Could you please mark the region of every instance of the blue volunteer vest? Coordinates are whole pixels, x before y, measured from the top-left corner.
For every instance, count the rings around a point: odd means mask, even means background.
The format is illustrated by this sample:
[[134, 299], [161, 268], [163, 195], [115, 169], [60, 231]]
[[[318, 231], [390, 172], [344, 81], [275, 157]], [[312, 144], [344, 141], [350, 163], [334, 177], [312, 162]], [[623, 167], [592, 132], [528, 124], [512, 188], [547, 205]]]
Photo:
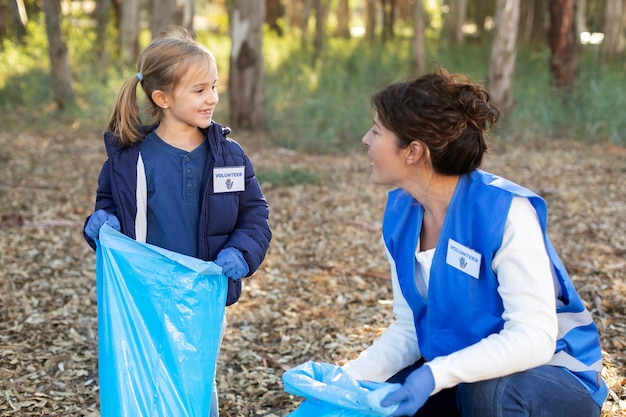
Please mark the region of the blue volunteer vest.
[[[609, 392], [600, 376], [602, 360], [598, 331], [547, 236], [547, 207], [543, 199], [525, 188], [492, 174], [477, 170], [469, 174], [461, 176], [449, 206], [432, 262], [431, 275], [436, 278], [430, 280], [427, 301], [420, 295], [415, 282], [416, 264], [415, 256], [423, 215], [423, 206], [401, 188], [390, 192], [383, 221], [383, 239], [395, 263], [401, 290], [413, 312], [419, 347], [425, 359], [429, 360], [455, 352], [477, 342], [491, 334], [498, 333], [504, 326], [502, 301], [497, 291], [498, 279], [491, 267], [493, 258], [501, 245], [507, 216], [514, 196], [527, 197], [537, 212], [544, 235], [547, 250], [561, 288], [557, 310], [559, 333], [555, 353], [549, 364], [566, 368], [580, 379], [600, 406]], [[472, 253], [480, 254], [480, 264], [476, 279], [463, 270], [471, 263]], [[447, 254], [450, 243], [456, 247], [472, 249], [466, 252], [458, 251], [453, 258], [459, 262], [454, 266], [448, 265]]]

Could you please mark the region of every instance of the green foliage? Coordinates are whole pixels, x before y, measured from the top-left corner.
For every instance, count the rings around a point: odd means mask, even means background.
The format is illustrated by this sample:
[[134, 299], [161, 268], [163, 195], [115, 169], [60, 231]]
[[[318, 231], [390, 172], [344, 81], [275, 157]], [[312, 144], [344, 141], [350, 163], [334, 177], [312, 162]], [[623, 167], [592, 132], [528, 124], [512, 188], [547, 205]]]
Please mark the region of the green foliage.
[[[283, 42], [282, 46], [263, 46], [266, 50], [271, 49], [279, 61], [268, 65], [266, 83], [270, 117], [267, 124], [277, 145], [292, 148], [296, 148], [317, 152], [337, 152], [360, 146], [361, 135], [369, 128], [373, 115], [368, 101], [372, 93], [406, 71], [408, 55], [386, 53], [387, 48], [381, 44], [367, 46], [360, 40], [347, 41], [335, 39], [331, 40], [321, 59], [313, 63], [311, 55], [300, 48], [299, 40], [275, 38], [277, 42]], [[396, 49], [407, 51], [407, 48], [400, 47]]]
[[[410, 39], [400, 37], [387, 44], [368, 44], [359, 39], [332, 41], [326, 51], [322, 61], [312, 64], [310, 55], [301, 50], [297, 41], [277, 38], [271, 42], [282, 42], [283, 47], [270, 46], [281, 64], [268, 65], [268, 102], [271, 107], [270, 127], [275, 143], [281, 146], [302, 149], [314, 152], [340, 152], [360, 146], [360, 138], [369, 127], [372, 115], [369, 98], [375, 91], [391, 82], [408, 78], [411, 74], [409, 63]], [[499, 121], [493, 132], [494, 140], [523, 140], [540, 137], [561, 137], [594, 142], [610, 141], [619, 144], [626, 144], [626, 119], [617, 115], [616, 109], [624, 108], [626, 99], [619, 87], [623, 82], [623, 71], [619, 65], [600, 68], [597, 50], [589, 48], [582, 53], [577, 87], [571, 95], [565, 98], [551, 87], [548, 69], [549, 50], [521, 49], [518, 54], [513, 92], [516, 107], [510, 118]], [[429, 71], [440, 65], [452, 72], [467, 74], [472, 80], [487, 85], [491, 45], [467, 42], [461, 49], [432, 40], [428, 43], [427, 59]]]
[[321, 176], [317, 172], [309, 171], [303, 168], [297, 167], [283, 170], [267, 169], [261, 169], [256, 172], [256, 176], [260, 184], [285, 187], [310, 184], [319, 184], [322, 180]]
[[[370, 102], [371, 95], [388, 84], [411, 76], [410, 57], [411, 37], [399, 36], [387, 43], [369, 42], [361, 38], [329, 39], [321, 56], [314, 62], [311, 48], [302, 48], [300, 37], [288, 33], [282, 38], [267, 30], [264, 40], [265, 83], [267, 124], [271, 140], [275, 145], [318, 153], [336, 153], [360, 148], [362, 136], [370, 126], [373, 114]], [[95, 47], [95, 28], [79, 23], [87, 20], [79, 16], [63, 20], [64, 40], [68, 46], [78, 108], [67, 109], [61, 117], [52, 106], [53, 94], [43, 16], [29, 21], [27, 40], [24, 45], [5, 41], [0, 47], [0, 61], [7, 64], [0, 67], [0, 124], [5, 128], [48, 128], [64, 123], [101, 131], [105, 125], [116, 94], [123, 81], [134, 75], [135, 69], [124, 67], [117, 58], [116, 31], [113, 26], [108, 30], [107, 45], [109, 64], [101, 64]], [[513, 114], [496, 125], [495, 140], [522, 140], [539, 137], [561, 137], [596, 142], [609, 141], [619, 144], [626, 144], [626, 118], [620, 117], [618, 109], [625, 108], [626, 95], [621, 94], [623, 82], [623, 62], [600, 67], [597, 48], [587, 46], [581, 57], [577, 88], [565, 99], [550, 87], [548, 68], [549, 51], [520, 48], [517, 60], [514, 93], [515, 106]], [[465, 73], [478, 82], [486, 84], [491, 45], [468, 42], [461, 48], [448, 45], [444, 39], [428, 38], [426, 58], [429, 72], [439, 64], [453, 72]], [[219, 31], [198, 30], [198, 39], [209, 47], [216, 56], [221, 80], [227, 80], [231, 42], [227, 35]], [[228, 125], [228, 92], [224, 81], [220, 86], [222, 100], [216, 117]], [[142, 31], [142, 46], [149, 41], [149, 33]], [[18, 115], [38, 115], [27, 118]]]
[[528, 139], [540, 136], [548, 137], [562, 137], [589, 142], [604, 142], [608, 141], [618, 144], [626, 144], [626, 119], [620, 116], [618, 110], [626, 106], [626, 98], [620, 89], [624, 82], [623, 70], [618, 66], [600, 68], [597, 50], [587, 47], [581, 56], [576, 88], [568, 95], [561, 94], [551, 86], [548, 68], [549, 51], [540, 52], [525, 50], [521, 51], [518, 58], [513, 92], [515, 97], [515, 109], [509, 120], [501, 126], [497, 137], [504, 139]]

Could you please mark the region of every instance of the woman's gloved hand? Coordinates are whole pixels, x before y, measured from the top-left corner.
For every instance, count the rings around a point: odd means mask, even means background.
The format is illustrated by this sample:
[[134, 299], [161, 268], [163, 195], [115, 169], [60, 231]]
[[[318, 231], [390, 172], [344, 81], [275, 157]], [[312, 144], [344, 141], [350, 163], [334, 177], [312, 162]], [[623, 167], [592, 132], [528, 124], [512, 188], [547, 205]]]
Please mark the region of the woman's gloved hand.
[[385, 407], [397, 404], [398, 408], [390, 416], [413, 416], [425, 403], [434, 389], [435, 383], [430, 367], [424, 365], [412, 372], [406, 379], [402, 387], [386, 396], [381, 402], [381, 406]]
[[237, 249], [233, 247], [227, 247], [220, 251], [215, 262], [218, 266], [222, 267], [222, 271], [224, 275], [235, 280], [239, 280], [248, 274], [249, 268], [247, 263], [244, 258], [242, 253]]
[[95, 240], [99, 235], [100, 228], [106, 223], [112, 228], [117, 231], [120, 231], [120, 224], [118, 219], [115, 215], [107, 213], [105, 210], [100, 209], [93, 213], [89, 219], [85, 227], [84, 231], [87, 236], [92, 239]]

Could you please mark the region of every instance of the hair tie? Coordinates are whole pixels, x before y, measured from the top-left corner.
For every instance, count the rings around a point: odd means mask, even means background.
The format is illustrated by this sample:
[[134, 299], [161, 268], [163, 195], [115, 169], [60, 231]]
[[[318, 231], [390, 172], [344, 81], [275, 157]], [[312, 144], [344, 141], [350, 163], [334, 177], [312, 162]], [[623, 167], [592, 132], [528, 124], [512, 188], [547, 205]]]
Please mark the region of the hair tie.
[[143, 80], [143, 76], [141, 72], [138, 72], [136, 75], [136, 76], [141, 83]]

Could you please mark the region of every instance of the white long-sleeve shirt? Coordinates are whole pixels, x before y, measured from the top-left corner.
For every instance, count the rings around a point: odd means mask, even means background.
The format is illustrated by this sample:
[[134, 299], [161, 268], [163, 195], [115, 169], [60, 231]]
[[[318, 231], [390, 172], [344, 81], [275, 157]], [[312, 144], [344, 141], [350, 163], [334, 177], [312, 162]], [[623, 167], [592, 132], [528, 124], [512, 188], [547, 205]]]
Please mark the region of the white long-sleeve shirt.
[[[495, 378], [536, 367], [549, 361], [554, 353], [558, 330], [555, 300], [555, 288], [559, 291], [546, 250], [543, 235], [536, 212], [527, 198], [515, 197], [508, 213], [502, 244], [494, 257], [491, 266], [497, 275], [499, 284], [498, 291], [504, 306], [504, 327], [499, 333], [491, 335], [472, 345], [446, 356], [438, 357], [428, 362], [435, 380], [435, 393], [463, 382], [473, 382]], [[383, 382], [420, 358], [412, 310], [401, 292], [394, 261], [388, 252], [391, 271], [394, 298], [393, 305], [395, 320], [381, 336], [355, 359], [342, 366], [353, 378]], [[415, 253], [419, 266], [416, 272], [416, 285], [427, 293], [430, 269], [435, 249]]]

